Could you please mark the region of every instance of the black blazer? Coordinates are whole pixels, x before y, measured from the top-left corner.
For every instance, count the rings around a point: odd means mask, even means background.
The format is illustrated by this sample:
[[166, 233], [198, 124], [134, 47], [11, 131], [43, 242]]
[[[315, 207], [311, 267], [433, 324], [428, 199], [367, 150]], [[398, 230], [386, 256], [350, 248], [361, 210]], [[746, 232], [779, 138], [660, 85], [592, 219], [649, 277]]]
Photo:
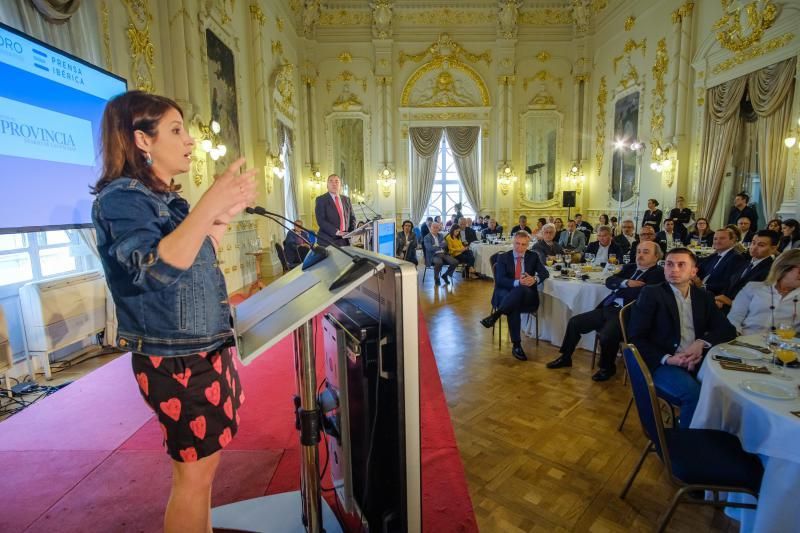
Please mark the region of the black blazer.
[[427, 223], [427, 222], [420, 224], [420, 229], [421, 239], [425, 239], [424, 238], [428, 233], [430, 233], [430, 228]]
[[[332, 242], [339, 244], [348, 244], [335, 234], [340, 228], [340, 221], [339, 214], [333, 199], [330, 193], [326, 192], [316, 198], [315, 207], [315, 216], [319, 227], [320, 241], [320, 245], [326, 246]], [[350, 200], [347, 196], [339, 195], [342, 207], [347, 232], [354, 231], [356, 223], [356, 218], [354, 214]]]
[[712, 269], [718, 259], [719, 255], [715, 253], [701, 261], [697, 276], [702, 280], [709, 276], [705, 284], [706, 289], [716, 295], [722, 294], [728, 286], [735, 274], [745, 268], [748, 259], [734, 250], [730, 250], [716, 267]]
[[722, 294], [733, 300], [741, 289], [749, 282], [758, 281], [765, 281], [767, 276], [774, 261], [772, 257], [767, 257], [760, 262], [756, 267], [750, 270], [746, 275], [742, 275], [749, 265], [750, 261], [743, 262], [740, 268], [732, 277], [728, 286]]
[[747, 216], [751, 221], [751, 226], [754, 230], [758, 228], [758, 215], [755, 209], [752, 206], [748, 205], [740, 211], [734, 206], [731, 209], [729, 213], [728, 222], [726, 223], [735, 225], [738, 220], [741, 216]]
[[463, 231], [467, 241], [467, 246], [473, 242], [480, 240], [475, 230], [468, 226], [461, 231]]
[[[617, 257], [618, 263], [622, 264], [622, 257], [623, 253], [621, 249], [612, 239], [611, 244], [610, 242], [608, 254], [615, 254]], [[599, 241], [595, 241], [588, 244], [584, 250], [583, 255], [583, 259], [587, 253], [595, 254], [596, 255], [600, 245]]]
[[[614, 292], [605, 298], [597, 307], [603, 307], [607, 302], [612, 302], [618, 298], [622, 298], [625, 305], [635, 300], [643, 287], [622, 287], [623, 281], [631, 279], [639, 268], [634, 262], [624, 266], [619, 273], [607, 278], [605, 283], [606, 287]], [[647, 285], [653, 285], [665, 282], [664, 272], [662, 267], [656, 265], [648, 269], [639, 279]]]
[[402, 231], [398, 232], [396, 238], [396, 256], [408, 261], [410, 256], [416, 259], [416, 252], [418, 243], [415, 232], [412, 230], [409, 235], [408, 242], [408, 247], [405, 254], [403, 253], [403, 249], [406, 243], [405, 233]]
[[552, 243], [552, 246], [548, 246], [544, 239], [537, 240], [532, 249], [539, 257], [540, 261], [544, 263], [547, 256], [561, 255], [563, 253], [563, 249], [555, 239]]
[[673, 219], [676, 233], [680, 230], [680, 234], [686, 234], [686, 230], [685, 225], [688, 224], [691, 219], [692, 215], [692, 211], [687, 208], [679, 209], [674, 207], [669, 213], [669, 218]]
[[[681, 334], [678, 308], [670, 283], [665, 283], [644, 287], [631, 311], [628, 329], [628, 338], [638, 349], [651, 371], [659, 366], [664, 355], [675, 353], [680, 343]], [[693, 322], [696, 339], [701, 339], [713, 345], [729, 341], [736, 337], [736, 331], [715, 303], [714, 297], [710, 292], [690, 285]]]
[[[613, 241], [621, 251], [625, 254], [629, 252], [633, 246], [623, 234], [619, 234], [614, 237]], [[637, 241], [635, 239], [634, 243]]]
[[689, 233], [684, 239], [684, 244], [689, 245], [693, 239], [698, 240], [701, 245], [709, 247], [713, 245], [714, 232], [710, 231], [706, 233], [703, 237], [700, 237], [696, 230]]
[[509, 235], [513, 235], [518, 231], [522, 229], [523, 229], [531, 235], [533, 235], [533, 233], [530, 227], [528, 226], [521, 227], [520, 225], [517, 225], [513, 226]]
[[660, 209], [656, 209], [652, 214], [649, 209], [644, 212], [642, 223], [642, 226], [649, 223], [654, 227], [656, 231], [660, 230], [663, 213]]
[[[501, 254], [498, 256], [495, 271], [495, 297], [501, 300], [509, 292], [514, 288], [514, 279], [516, 267], [512, 250]], [[550, 276], [548, 271], [535, 252], [527, 250], [524, 257], [523, 264], [523, 271], [533, 276], [534, 275], [538, 277], [540, 283]]]

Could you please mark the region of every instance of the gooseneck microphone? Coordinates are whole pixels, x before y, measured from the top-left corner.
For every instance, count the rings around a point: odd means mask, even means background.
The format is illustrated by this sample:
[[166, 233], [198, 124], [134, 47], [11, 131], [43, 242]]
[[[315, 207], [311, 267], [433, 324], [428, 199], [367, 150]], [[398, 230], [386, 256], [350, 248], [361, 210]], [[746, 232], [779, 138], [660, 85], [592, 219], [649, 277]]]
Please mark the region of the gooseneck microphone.
[[382, 218], [382, 215], [378, 213], [364, 202], [360, 201], [359, 203], [358, 201], [358, 205], [362, 206], [362, 209], [365, 208], [369, 210], [375, 217], [373, 220], [377, 220]]
[[[306, 270], [324, 259], [328, 256], [327, 250], [323, 247], [311, 242], [305, 236], [295, 234], [302, 240], [309, 245], [310, 249], [303, 261], [302, 266], [302, 270]], [[290, 222], [288, 218], [268, 212], [260, 207], [252, 208], [248, 207], [244, 210], [250, 214], [256, 214], [272, 220], [289, 231], [293, 231], [293, 229], [287, 226], [276, 217]], [[308, 233], [307, 229], [298, 225], [304, 232]]]

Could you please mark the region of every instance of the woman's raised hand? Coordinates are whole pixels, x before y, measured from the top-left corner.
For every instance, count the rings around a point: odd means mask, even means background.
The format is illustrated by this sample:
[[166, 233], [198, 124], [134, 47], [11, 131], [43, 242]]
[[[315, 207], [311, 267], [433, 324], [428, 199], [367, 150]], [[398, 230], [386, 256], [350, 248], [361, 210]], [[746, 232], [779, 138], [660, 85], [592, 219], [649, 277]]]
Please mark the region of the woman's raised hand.
[[237, 175], [237, 171], [245, 164], [245, 158], [241, 157], [235, 161], [221, 174], [216, 176], [213, 184], [202, 197], [200, 201], [213, 217], [215, 222], [227, 223], [247, 207], [255, 205], [256, 195], [256, 182], [253, 178], [258, 171], [257, 169], [249, 169]]

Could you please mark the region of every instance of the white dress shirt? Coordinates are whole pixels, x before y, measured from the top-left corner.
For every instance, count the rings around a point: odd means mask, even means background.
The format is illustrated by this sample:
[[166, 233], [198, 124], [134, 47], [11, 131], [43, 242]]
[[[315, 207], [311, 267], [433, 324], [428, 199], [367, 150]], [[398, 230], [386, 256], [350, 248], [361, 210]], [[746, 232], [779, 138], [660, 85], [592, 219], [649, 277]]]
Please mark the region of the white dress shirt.
[[602, 263], [608, 263], [608, 258], [610, 243], [609, 246], [598, 245], [598, 249], [596, 253], [592, 263], [595, 265], [599, 265]]
[[[685, 298], [680, 290], [674, 286], [670, 285], [676, 301], [678, 311], [680, 326], [680, 343], [675, 353], [679, 353], [684, 351], [696, 340], [693, 322], [693, 316], [691, 294], [691, 290], [688, 291]], [[666, 364], [666, 360], [674, 354], [665, 354], [661, 360], [661, 364]]]
[[[728, 316], [728, 320], [737, 330], [741, 335], [768, 333], [772, 325], [776, 327], [781, 323], [791, 323], [796, 327], [798, 326], [797, 311], [797, 305], [800, 301], [800, 288], [794, 290], [782, 297], [774, 285], [770, 286], [765, 282], [748, 282], [735, 298]], [[770, 309], [773, 305], [775, 309]]]

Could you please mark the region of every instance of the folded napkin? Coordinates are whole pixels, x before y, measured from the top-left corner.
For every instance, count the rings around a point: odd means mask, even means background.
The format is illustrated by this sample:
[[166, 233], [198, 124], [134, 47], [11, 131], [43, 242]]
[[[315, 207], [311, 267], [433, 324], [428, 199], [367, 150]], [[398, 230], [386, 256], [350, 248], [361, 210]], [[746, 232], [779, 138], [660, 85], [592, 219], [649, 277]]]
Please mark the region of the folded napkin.
[[771, 374], [767, 367], [761, 366], [762, 367], [740, 363], [725, 361], [720, 361], [720, 364], [723, 369], [737, 371], [748, 372], [762, 374]]

